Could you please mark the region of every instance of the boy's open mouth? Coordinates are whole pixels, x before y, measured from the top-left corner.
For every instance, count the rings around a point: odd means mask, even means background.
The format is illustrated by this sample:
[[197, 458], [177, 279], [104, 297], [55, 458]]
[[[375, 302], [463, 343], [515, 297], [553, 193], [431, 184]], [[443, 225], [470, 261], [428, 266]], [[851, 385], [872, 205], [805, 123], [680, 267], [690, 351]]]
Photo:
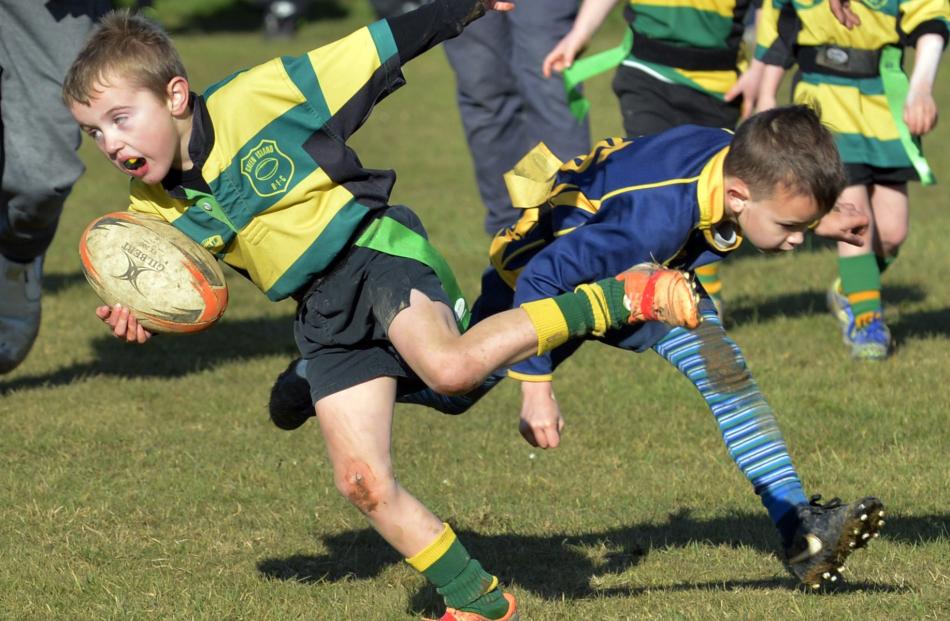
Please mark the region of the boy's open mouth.
[[142, 167], [146, 163], [145, 158], [135, 157], [127, 160], [123, 162], [123, 167], [128, 170], [133, 171], [138, 169]]

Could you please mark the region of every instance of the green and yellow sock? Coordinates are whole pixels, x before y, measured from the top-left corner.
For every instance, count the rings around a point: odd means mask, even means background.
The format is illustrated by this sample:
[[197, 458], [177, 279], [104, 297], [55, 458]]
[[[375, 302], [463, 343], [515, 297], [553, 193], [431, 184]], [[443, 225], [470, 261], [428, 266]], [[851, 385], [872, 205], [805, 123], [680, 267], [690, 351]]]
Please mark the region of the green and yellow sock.
[[624, 325], [629, 315], [629, 311], [624, 305], [624, 284], [613, 277], [595, 283], [582, 285], [573, 292], [522, 304], [521, 308], [526, 311], [538, 335], [538, 355], [549, 351], [566, 342], [571, 338], [593, 334], [599, 336], [603, 335], [607, 329]]
[[449, 607], [482, 615], [490, 619], [500, 619], [508, 612], [508, 603], [498, 585], [498, 579], [485, 571], [477, 560], [471, 558], [448, 524], [444, 524], [443, 531], [431, 544], [418, 554], [405, 560], [414, 568], [421, 573], [434, 585]]
[[720, 265], [718, 262], [709, 264], [696, 268], [694, 272], [705, 290], [710, 296], [720, 296], [723, 284], [720, 278]]
[[723, 284], [720, 278], [720, 263], [716, 262], [695, 268], [694, 272], [698, 280], [715, 305], [717, 312], [722, 313], [722, 299], [721, 295]]
[[859, 328], [865, 325], [881, 313], [882, 308], [881, 297], [881, 279], [876, 256], [871, 253], [850, 257], [839, 257], [839, 272], [841, 279], [842, 293], [847, 297], [854, 317], [855, 325]]

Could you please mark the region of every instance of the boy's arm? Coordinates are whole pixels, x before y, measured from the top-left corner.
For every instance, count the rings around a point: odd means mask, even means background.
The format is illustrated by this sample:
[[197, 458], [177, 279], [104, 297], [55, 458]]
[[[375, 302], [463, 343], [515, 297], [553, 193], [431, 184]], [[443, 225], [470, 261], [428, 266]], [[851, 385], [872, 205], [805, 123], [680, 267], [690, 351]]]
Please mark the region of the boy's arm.
[[400, 62], [404, 65], [412, 59], [442, 42], [460, 34], [466, 25], [485, 14], [486, 10], [509, 11], [514, 8], [514, 3], [500, 0], [436, 0], [413, 11], [387, 19], [399, 56]]
[[552, 383], [548, 382], [522, 382], [522, 405], [520, 413], [519, 430], [521, 434], [530, 445], [543, 449], [559, 447], [561, 433], [565, 423], [554, 395]]
[[293, 82], [291, 95], [302, 92], [318, 115], [329, 117], [323, 128], [328, 136], [346, 141], [366, 121], [374, 105], [406, 83], [400, 67], [415, 57], [443, 41], [459, 34], [466, 25], [489, 9], [503, 11], [511, 10], [515, 4], [496, 0], [436, 0], [408, 13], [373, 23], [343, 38], [313, 50], [301, 57], [287, 57], [279, 59]]
[[583, 0], [571, 30], [566, 34], [546, 56], [542, 63], [542, 72], [545, 77], [551, 77], [552, 71], [559, 73], [572, 65], [576, 57], [586, 46], [611, 10], [615, 5], [617, 0]]
[[[731, 102], [737, 97], [742, 96], [740, 120], [743, 120], [755, 111], [756, 105], [763, 68], [763, 63], [757, 59], [753, 57], [734, 85], [724, 94], [724, 101]], [[752, 8], [753, 18], [752, 25], [743, 36], [744, 41], [750, 36], [754, 46], [755, 36], [758, 31], [758, 25], [762, 14], [761, 7], [761, 2], [755, 2]]]
[[844, 242], [859, 247], [863, 246], [863, 237], [869, 225], [869, 216], [853, 204], [838, 201], [832, 210], [819, 221], [814, 230], [815, 234], [826, 238]]
[[946, 42], [945, 38], [935, 33], [926, 33], [917, 39], [913, 72], [910, 79], [908, 94], [904, 109], [903, 118], [912, 135], [922, 135], [932, 130], [936, 123], [938, 115], [938, 109], [932, 94], [932, 90], [944, 46]]
[[905, 0], [899, 3], [900, 18], [898, 22], [902, 37], [906, 39], [908, 45], [915, 47], [915, 59], [903, 116], [904, 120], [912, 134], [921, 135], [931, 130], [935, 125], [937, 118], [937, 107], [932, 95], [932, 90], [942, 52], [948, 41], [948, 23], [950, 23], [950, 4], [945, 0]]
[[756, 111], [759, 112], [774, 108], [777, 104], [777, 94], [786, 70], [779, 66], [765, 64], [759, 82], [759, 87], [758, 94], [756, 98]]
[[756, 43], [754, 60], [763, 63], [756, 98], [756, 111], [764, 111], [776, 106], [777, 93], [785, 71], [794, 64], [794, 47], [801, 25], [792, 5], [784, 0], [765, 0], [757, 18]]

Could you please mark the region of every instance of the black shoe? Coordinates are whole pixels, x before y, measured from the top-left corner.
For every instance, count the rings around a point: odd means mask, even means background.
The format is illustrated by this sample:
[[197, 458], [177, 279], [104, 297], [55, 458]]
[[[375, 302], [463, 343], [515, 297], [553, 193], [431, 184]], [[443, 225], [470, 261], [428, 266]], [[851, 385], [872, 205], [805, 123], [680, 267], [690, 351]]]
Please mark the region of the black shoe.
[[798, 507], [799, 527], [791, 544], [785, 548], [786, 563], [790, 571], [806, 588], [817, 589], [838, 581], [846, 559], [855, 550], [865, 547], [871, 539], [879, 536], [878, 532], [884, 525], [884, 507], [882, 502], [874, 497], [866, 497], [853, 504], [844, 504], [837, 497], [824, 504], [819, 504], [820, 496], [813, 496], [809, 504]]
[[309, 383], [303, 374], [302, 359], [296, 358], [290, 364], [278, 377], [272, 387], [269, 402], [269, 410], [271, 419], [275, 425], [282, 429], [292, 430], [301, 426], [311, 417], [315, 415], [314, 407], [311, 400]]

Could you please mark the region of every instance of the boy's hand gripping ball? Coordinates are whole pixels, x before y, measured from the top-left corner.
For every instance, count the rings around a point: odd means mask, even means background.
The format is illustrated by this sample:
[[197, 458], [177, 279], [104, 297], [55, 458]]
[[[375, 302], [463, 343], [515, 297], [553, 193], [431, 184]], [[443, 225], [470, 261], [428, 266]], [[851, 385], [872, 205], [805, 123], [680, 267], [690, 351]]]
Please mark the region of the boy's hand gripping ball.
[[624, 284], [625, 292], [624, 305], [630, 312], [629, 323], [657, 320], [671, 325], [692, 329], [700, 325], [699, 298], [694, 284], [688, 275], [678, 270], [669, 269], [653, 263], [641, 263], [616, 276]]
[[206, 250], [170, 224], [155, 216], [126, 211], [106, 214], [90, 223], [81, 236], [79, 248], [83, 272], [90, 284], [105, 304], [112, 306], [118, 303], [128, 307], [139, 323], [151, 332], [191, 333], [206, 329], [222, 316], [228, 304], [228, 291], [222, 270], [214, 257]]

